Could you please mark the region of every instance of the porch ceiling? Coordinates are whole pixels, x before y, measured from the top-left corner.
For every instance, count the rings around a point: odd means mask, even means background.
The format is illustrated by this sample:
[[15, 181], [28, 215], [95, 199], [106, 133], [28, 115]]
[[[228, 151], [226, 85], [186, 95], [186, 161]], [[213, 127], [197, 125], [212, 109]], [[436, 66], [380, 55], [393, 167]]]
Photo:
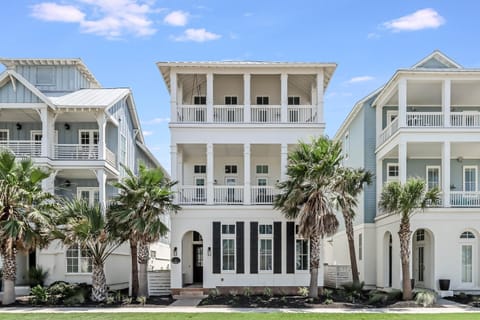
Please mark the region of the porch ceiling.
[[[407, 158], [412, 159], [418, 158], [427, 159], [440, 159], [442, 155], [442, 143], [407, 143]], [[466, 159], [480, 159], [480, 148], [478, 143], [451, 143], [451, 159], [456, 159], [460, 157]], [[395, 147], [387, 154], [385, 158], [398, 158], [398, 147]]]
[[40, 121], [40, 117], [38, 113], [34, 110], [32, 109], [0, 109], [0, 121], [3, 122], [38, 122]]

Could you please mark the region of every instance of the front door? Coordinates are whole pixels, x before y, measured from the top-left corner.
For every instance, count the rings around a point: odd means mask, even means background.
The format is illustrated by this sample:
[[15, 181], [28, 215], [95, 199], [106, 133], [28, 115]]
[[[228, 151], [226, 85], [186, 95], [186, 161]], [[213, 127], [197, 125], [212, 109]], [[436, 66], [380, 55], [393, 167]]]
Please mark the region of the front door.
[[199, 283], [203, 282], [203, 245], [201, 244], [194, 244], [193, 247], [193, 282], [195, 283]]

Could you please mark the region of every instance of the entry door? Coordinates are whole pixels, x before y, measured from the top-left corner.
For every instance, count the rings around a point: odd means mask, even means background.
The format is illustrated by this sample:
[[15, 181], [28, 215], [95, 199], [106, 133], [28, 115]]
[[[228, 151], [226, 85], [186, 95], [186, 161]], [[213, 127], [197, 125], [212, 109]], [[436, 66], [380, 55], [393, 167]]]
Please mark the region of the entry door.
[[193, 247], [193, 282], [195, 283], [199, 283], [203, 282], [203, 245], [201, 244], [194, 244]]
[[[227, 202], [235, 202], [235, 188], [228, 188], [227, 191]], [[225, 184], [228, 186], [235, 186], [236, 184], [236, 178], [234, 177], [226, 177], [225, 180]]]
[[425, 275], [425, 247], [423, 246], [418, 246], [416, 249], [416, 254], [417, 258], [416, 265], [416, 281], [419, 287], [424, 287]]

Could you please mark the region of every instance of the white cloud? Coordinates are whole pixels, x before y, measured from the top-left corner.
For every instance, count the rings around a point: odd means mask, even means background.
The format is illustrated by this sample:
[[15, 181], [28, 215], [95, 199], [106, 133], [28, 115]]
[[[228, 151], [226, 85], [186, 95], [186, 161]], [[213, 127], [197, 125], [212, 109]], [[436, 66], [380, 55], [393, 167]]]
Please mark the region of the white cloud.
[[188, 22], [189, 13], [185, 12], [178, 10], [180, 11], [174, 11], [170, 13], [164, 18], [164, 22], [169, 25], [174, 26], [185, 26]]
[[143, 134], [145, 136], [149, 136], [153, 135], [154, 132], [152, 131], [145, 131], [144, 129]]
[[186, 41], [203, 42], [215, 40], [220, 38], [222, 36], [208, 31], [204, 28], [197, 29], [189, 28], [190, 29], [186, 29], [182, 35], [175, 37], [173, 37], [173, 40], [178, 41]]
[[372, 32], [367, 35], [367, 39], [379, 39], [381, 37], [380, 34], [373, 32]]
[[170, 122], [170, 118], [167, 117], [167, 118], [158, 117], [147, 121], [142, 121], [142, 124], [149, 125], [164, 123], [166, 123]]
[[383, 23], [383, 26], [395, 32], [408, 31], [413, 31], [431, 28], [435, 29], [439, 27], [445, 23], [445, 19], [435, 10], [431, 8], [425, 8], [417, 11], [411, 14]]
[[374, 77], [370, 76], [357, 76], [352, 78], [345, 82], [348, 84], [350, 84], [366, 82], [374, 80]]
[[81, 32], [94, 34], [111, 39], [116, 39], [125, 35], [130, 34], [137, 36], [148, 36], [154, 34], [156, 30], [153, 25], [153, 22], [150, 16], [162, 10], [151, 7], [152, 1], [148, 0], [76, 0], [76, 5], [64, 5], [51, 2], [44, 2], [32, 6], [32, 16], [41, 20], [55, 22], [65, 22], [78, 23], [80, 27]]

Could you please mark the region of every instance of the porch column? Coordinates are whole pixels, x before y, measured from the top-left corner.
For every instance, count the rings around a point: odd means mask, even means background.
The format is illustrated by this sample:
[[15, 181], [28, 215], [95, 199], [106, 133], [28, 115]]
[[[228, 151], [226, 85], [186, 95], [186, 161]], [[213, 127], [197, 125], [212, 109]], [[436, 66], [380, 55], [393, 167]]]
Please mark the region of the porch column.
[[55, 143], [54, 127], [56, 118], [54, 114], [47, 107], [40, 109], [40, 116], [42, 124], [42, 132], [41, 155], [43, 157], [53, 157], [53, 147]]
[[251, 148], [250, 144], [246, 143], [248, 144], [244, 144], [244, 204], [248, 205], [251, 204], [251, 167], [250, 163], [251, 157]]
[[281, 77], [281, 121], [282, 123], [286, 123], [288, 121], [287, 117], [288, 113], [287, 109], [288, 107], [288, 74], [282, 72]]
[[287, 179], [287, 175], [288, 155], [288, 145], [286, 144], [281, 144], [281, 172], [280, 181], [284, 181]]
[[376, 135], [375, 139], [376, 143], [376, 146], [378, 146], [382, 143], [379, 139], [381, 134], [383, 130], [383, 115], [382, 117], [383, 110], [383, 106], [379, 105], [378, 104], [375, 108], [376, 116]]
[[383, 186], [383, 163], [382, 159], [377, 159], [376, 162], [376, 173], [375, 177], [376, 181], [376, 197], [377, 201], [376, 205], [377, 209], [377, 216], [381, 214], [380, 213], [378, 209], [378, 201], [380, 198]]
[[441, 161], [442, 177], [443, 206], [446, 207], [450, 207], [450, 173], [451, 151], [451, 145], [449, 141], [445, 141], [442, 145], [442, 157]]
[[251, 109], [250, 111], [251, 103], [251, 74], [247, 73], [243, 75], [244, 85], [244, 122], [249, 123], [251, 120]]
[[398, 85], [398, 120], [399, 128], [405, 127], [406, 125], [406, 120], [407, 98], [407, 80], [405, 79], [400, 79]]
[[450, 119], [451, 105], [451, 79], [447, 79], [442, 82], [442, 110], [444, 118], [443, 120], [444, 126], [445, 127], [450, 127], [451, 123]]
[[320, 123], [324, 123], [323, 108], [324, 100], [324, 72], [322, 68], [321, 72], [317, 73], [317, 100], [316, 98], [317, 105], [317, 122]]
[[99, 131], [98, 150], [98, 159], [102, 160], [106, 160], [106, 125], [107, 119], [105, 113], [102, 111], [97, 114], [97, 115], [96, 119], [98, 124]]
[[209, 72], [206, 76], [207, 82], [206, 86], [206, 90], [207, 114], [207, 122], [212, 124], [213, 120], [213, 103], [214, 105], [213, 98], [213, 73]]
[[206, 167], [207, 175], [207, 204], [211, 206], [214, 202], [214, 161], [213, 148], [213, 144], [208, 142], [207, 147], [207, 163]]
[[107, 176], [104, 169], [98, 169], [97, 171], [96, 169], [96, 174], [98, 183], [99, 191], [99, 203], [103, 212], [105, 213], [105, 211], [107, 203], [106, 190], [106, 186]]
[[180, 147], [179, 149], [177, 146], [177, 173], [176, 180], [178, 181], [178, 185], [183, 185], [183, 152]]
[[173, 123], [177, 122], [177, 111], [178, 113], [177, 104], [177, 75], [175, 71], [170, 71], [170, 107], [171, 109], [170, 114], [171, 122], [174, 122]]
[[[170, 147], [170, 153], [171, 161], [170, 159], [171, 165], [171, 169], [170, 173], [172, 182], [177, 180], [177, 145], [173, 143]], [[180, 185], [176, 184], [172, 188], [174, 192], [174, 196], [177, 203], [178, 203], [178, 191], [180, 187], [181, 189], [181, 183]]]
[[407, 179], [407, 143], [405, 142], [400, 142], [398, 146], [398, 154], [399, 174], [399, 180], [401, 184], [405, 183]]
[[53, 170], [55, 171], [52, 171], [49, 177], [43, 180], [42, 181], [42, 190], [51, 194], [54, 195], [55, 187], [55, 178], [58, 172], [58, 170]]

